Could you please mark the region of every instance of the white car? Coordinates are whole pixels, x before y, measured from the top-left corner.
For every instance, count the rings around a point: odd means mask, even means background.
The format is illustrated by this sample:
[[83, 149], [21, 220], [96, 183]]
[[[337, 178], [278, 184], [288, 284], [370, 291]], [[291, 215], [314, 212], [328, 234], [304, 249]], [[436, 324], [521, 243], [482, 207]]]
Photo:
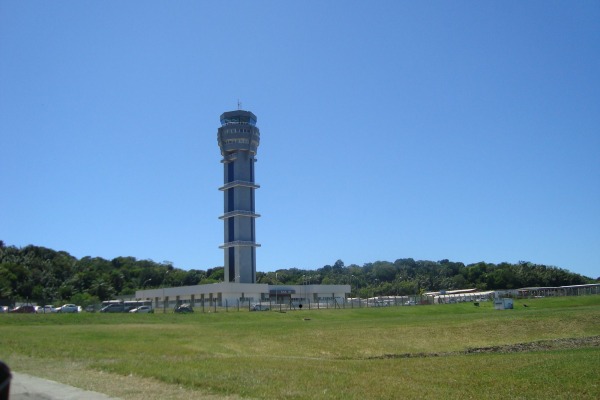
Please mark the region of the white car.
[[71, 304], [65, 304], [57, 310], [57, 312], [62, 313], [75, 313], [79, 312], [79, 309], [77, 305]]
[[151, 306], [141, 306], [140, 307], [130, 310], [129, 313], [152, 313], [154, 312]]
[[36, 312], [39, 313], [56, 313], [57, 311], [58, 310], [51, 305], [44, 305], [46, 306], [41, 306], [37, 308]]

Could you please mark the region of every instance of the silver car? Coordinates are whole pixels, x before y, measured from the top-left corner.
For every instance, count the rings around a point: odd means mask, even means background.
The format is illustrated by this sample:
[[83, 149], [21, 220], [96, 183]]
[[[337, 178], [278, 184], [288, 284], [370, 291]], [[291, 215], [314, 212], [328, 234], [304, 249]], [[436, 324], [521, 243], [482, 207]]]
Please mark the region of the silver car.
[[65, 304], [57, 310], [57, 312], [62, 313], [75, 313], [79, 312], [79, 308], [77, 305], [71, 304]]
[[38, 308], [37, 308], [36, 312], [39, 313], [56, 313], [57, 311], [58, 310], [51, 305], [46, 305]]
[[154, 312], [151, 306], [141, 306], [140, 307], [130, 310], [129, 313], [152, 313]]

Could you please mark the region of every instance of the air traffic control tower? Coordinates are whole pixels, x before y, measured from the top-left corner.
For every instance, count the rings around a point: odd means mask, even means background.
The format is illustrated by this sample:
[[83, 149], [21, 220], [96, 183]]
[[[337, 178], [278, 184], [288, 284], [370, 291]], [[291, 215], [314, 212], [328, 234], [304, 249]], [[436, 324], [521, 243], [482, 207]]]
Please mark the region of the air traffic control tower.
[[257, 118], [252, 112], [241, 110], [224, 112], [220, 118], [221, 126], [218, 130], [218, 143], [223, 157], [222, 162], [224, 166], [224, 186], [219, 188], [224, 194], [224, 214], [218, 218], [224, 220], [224, 244], [220, 246], [224, 251], [224, 282], [247, 283], [256, 283], [256, 247], [260, 247], [255, 238], [255, 219], [261, 215], [255, 213], [255, 189], [260, 188], [254, 181], [254, 169], [255, 157], [260, 139], [260, 132], [256, 125]]

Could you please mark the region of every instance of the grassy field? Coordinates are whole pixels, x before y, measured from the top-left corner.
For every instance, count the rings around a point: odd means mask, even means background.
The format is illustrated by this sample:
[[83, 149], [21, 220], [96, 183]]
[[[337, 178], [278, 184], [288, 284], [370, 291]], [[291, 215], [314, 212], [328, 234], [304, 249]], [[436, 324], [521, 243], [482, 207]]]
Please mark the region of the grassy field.
[[491, 303], [425, 306], [291, 311], [286, 313], [237, 311], [183, 315], [155, 314], [0, 315], [0, 356], [13, 370], [47, 378], [126, 399], [222, 399], [226, 398], [289, 399], [421, 399], [425, 398], [466, 399], [549, 399], [600, 399], [600, 296], [516, 300], [514, 310], [496, 311]]

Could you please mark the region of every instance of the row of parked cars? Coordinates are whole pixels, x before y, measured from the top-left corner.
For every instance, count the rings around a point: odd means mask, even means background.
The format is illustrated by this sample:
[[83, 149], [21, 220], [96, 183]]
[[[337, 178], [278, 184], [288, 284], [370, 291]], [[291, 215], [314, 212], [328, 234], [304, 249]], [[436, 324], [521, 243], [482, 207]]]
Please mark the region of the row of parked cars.
[[[19, 306], [12, 309], [5, 306], [0, 306], [0, 313], [40, 313], [44, 314], [49, 313], [77, 313], [82, 312], [82, 307], [74, 304], [66, 304], [59, 307], [55, 307], [51, 305], [40, 306], [26, 305]], [[122, 303], [111, 303], [101, 308], [98, 312], [105, 313], [154, 313], [154, 309], [150, 305], [133, 306]], [[190, 304], [181, 304], [173, 309], [173, 313], [193, 313], [194, 311]], [[269, 307], [265, 305], [256, 304], [250, 309], [253, 311], [268, 311]], [[91, 306], [85, 309], [90, 312], [96, 311], [95, 307]]]
[[154, 311], [152, 307], [147, 305], [143, 305], [138, 307], [133, 308], [125, 304], [121, 303], [113, 303], [107, 305], [100, 309], [100, 312], [105, 313], [122, 313], [126, 312], [133, 313], [153, 313]]
[[51, 305], [40, 306], [28, 305], [23, 305], [13, 308], [5, 307], [7, 306], [0, 307], [0, 312], [3, 313], [75, 313], [83, 311], [81, 307], [73, 304], [66, 304], [59, 307], [55, 307]]
[[[59, 307], [55, 307], [51, 305], [40, 306], [28, 305], [23, 305], [12, 308], [4, 306], [0, 306], [0, 313], [37, 313], [41, 314], [58, 313], [77, 313], [82, 312], [82, 307], [74, 304], [66, 304]], [[119, 312], [142, 313], [152, 313], [155, 311], [149, 306], [141, 306], [134, 308], [128, 307], [122, 304], [111, 304], [104, 307], [99, 312]], [[89, 312], [93, 310], [85, 310]]]

